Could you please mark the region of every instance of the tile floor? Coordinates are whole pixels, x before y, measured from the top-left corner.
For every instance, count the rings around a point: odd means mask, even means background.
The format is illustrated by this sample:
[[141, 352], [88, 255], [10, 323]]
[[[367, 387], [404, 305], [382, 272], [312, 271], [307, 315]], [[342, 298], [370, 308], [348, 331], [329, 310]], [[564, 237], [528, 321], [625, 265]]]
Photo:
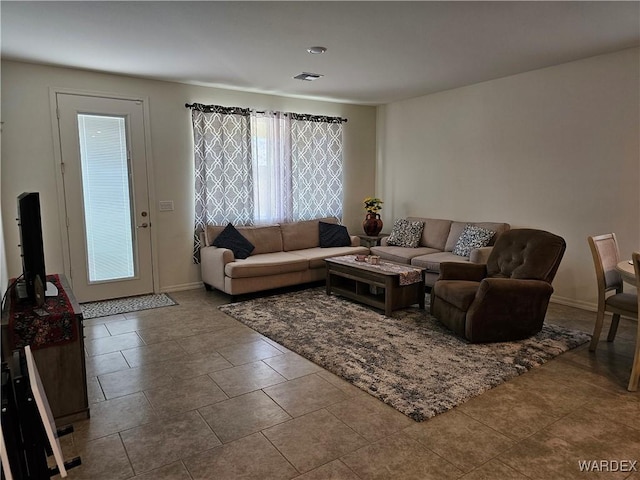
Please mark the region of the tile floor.
[[[60, 439], [67, 457], [81, 455], [82, 466], [69, 471], [69, 479], [151, 479], [155, 480], [224, 479], [395, 479], [551, 479], [596, 478], [640, 480], [640, 473], [626, 471], [580, 473], [579, 460], [640, 461], [640, 394], [625, 391], [635, 340], [635, 323], [623, 319], [615, 343], [601, 342], [596, 354], [589, 354], [587, 344], [424, 423], [417, 423], [328, 372], [221, 313], [216, 307], [229, 299], [219, 293], [196, 290], [172, 294], [180, 305], [85, 321], [88, 384], [92, 419], [75, 423], [75, 433]], [[551, 304], [548, 315], [550, 321], [590, 332], [595, 313]], [[631, 463], [618, 470], [633, 470]]]

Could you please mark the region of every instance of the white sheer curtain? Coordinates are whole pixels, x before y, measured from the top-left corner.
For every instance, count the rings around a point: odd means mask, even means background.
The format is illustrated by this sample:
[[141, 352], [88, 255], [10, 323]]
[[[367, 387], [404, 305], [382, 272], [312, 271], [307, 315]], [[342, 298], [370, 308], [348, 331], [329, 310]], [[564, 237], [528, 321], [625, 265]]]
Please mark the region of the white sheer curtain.
[[252, 153], [253, 201], [254, 206], [253, 219], [255, 224], [268, 224], [291, 221], [292, 217], [292, 207], [291, 148], [290, 118], [287, 114], [280, 112], [252, 112], [250, 117]]

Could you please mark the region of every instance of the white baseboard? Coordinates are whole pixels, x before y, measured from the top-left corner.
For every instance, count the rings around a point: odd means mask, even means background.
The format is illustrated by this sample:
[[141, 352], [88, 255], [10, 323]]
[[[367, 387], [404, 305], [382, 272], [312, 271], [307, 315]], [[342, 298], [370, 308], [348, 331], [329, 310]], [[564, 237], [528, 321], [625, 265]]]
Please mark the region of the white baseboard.
[[597, 305], [593, 303], [576, 300], [571, 298], [563, 297], [552, 295], [550, 302], [558, 304], [573, 307], [588, 311], [595, 312], [597, 311]]
[[194, 282], [192, 283], [174, 285], [162, 287], [160, 288], [159, 293], [166, 293], [173, 292], [190, 290], [199, 289], [203, 288], [203, 282]]

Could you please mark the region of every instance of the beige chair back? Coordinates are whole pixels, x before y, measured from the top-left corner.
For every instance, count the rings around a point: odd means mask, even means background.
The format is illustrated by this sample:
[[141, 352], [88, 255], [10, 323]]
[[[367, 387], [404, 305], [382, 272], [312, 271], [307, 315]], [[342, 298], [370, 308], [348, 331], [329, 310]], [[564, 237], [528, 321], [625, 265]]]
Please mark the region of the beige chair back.
[[598, 292], [598, 305], [594, 330], [590, 344], [589, 351], [596, 351], [604, 320], [605, 311], [611, 312], [612, 316], [607, 342], [612, 342], [616, 335], [621, 315], [637, 318], [635, 294], [623, 293], [623, 282], [621, 274], [615, 269], [620, 260], [619, 250], [616, 237], [614, 233], [587, 237], [593, 257], [596, 273]]
[[595, 266], [599, 295], [604, 299], [604, 293], [610, 290], [622, 291], [622, 279], [620, 273], [614, 269], [619, 261], [619, 249], [615, 233], [611, 233], [601, 235], [588, 237], [588, 241], [592, 254]]

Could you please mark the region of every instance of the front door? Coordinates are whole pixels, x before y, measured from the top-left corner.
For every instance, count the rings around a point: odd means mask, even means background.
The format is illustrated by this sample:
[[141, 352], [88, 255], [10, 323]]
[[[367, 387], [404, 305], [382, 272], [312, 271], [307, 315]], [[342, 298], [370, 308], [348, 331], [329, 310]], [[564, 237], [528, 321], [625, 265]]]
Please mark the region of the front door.
[[77, 299], [82, 302], [150, 293], [154, 291], [149, 207], [144, 116], [143, 101], [57, 93], [56, 98], [59, 129], [71, 277], [72, 288]]

